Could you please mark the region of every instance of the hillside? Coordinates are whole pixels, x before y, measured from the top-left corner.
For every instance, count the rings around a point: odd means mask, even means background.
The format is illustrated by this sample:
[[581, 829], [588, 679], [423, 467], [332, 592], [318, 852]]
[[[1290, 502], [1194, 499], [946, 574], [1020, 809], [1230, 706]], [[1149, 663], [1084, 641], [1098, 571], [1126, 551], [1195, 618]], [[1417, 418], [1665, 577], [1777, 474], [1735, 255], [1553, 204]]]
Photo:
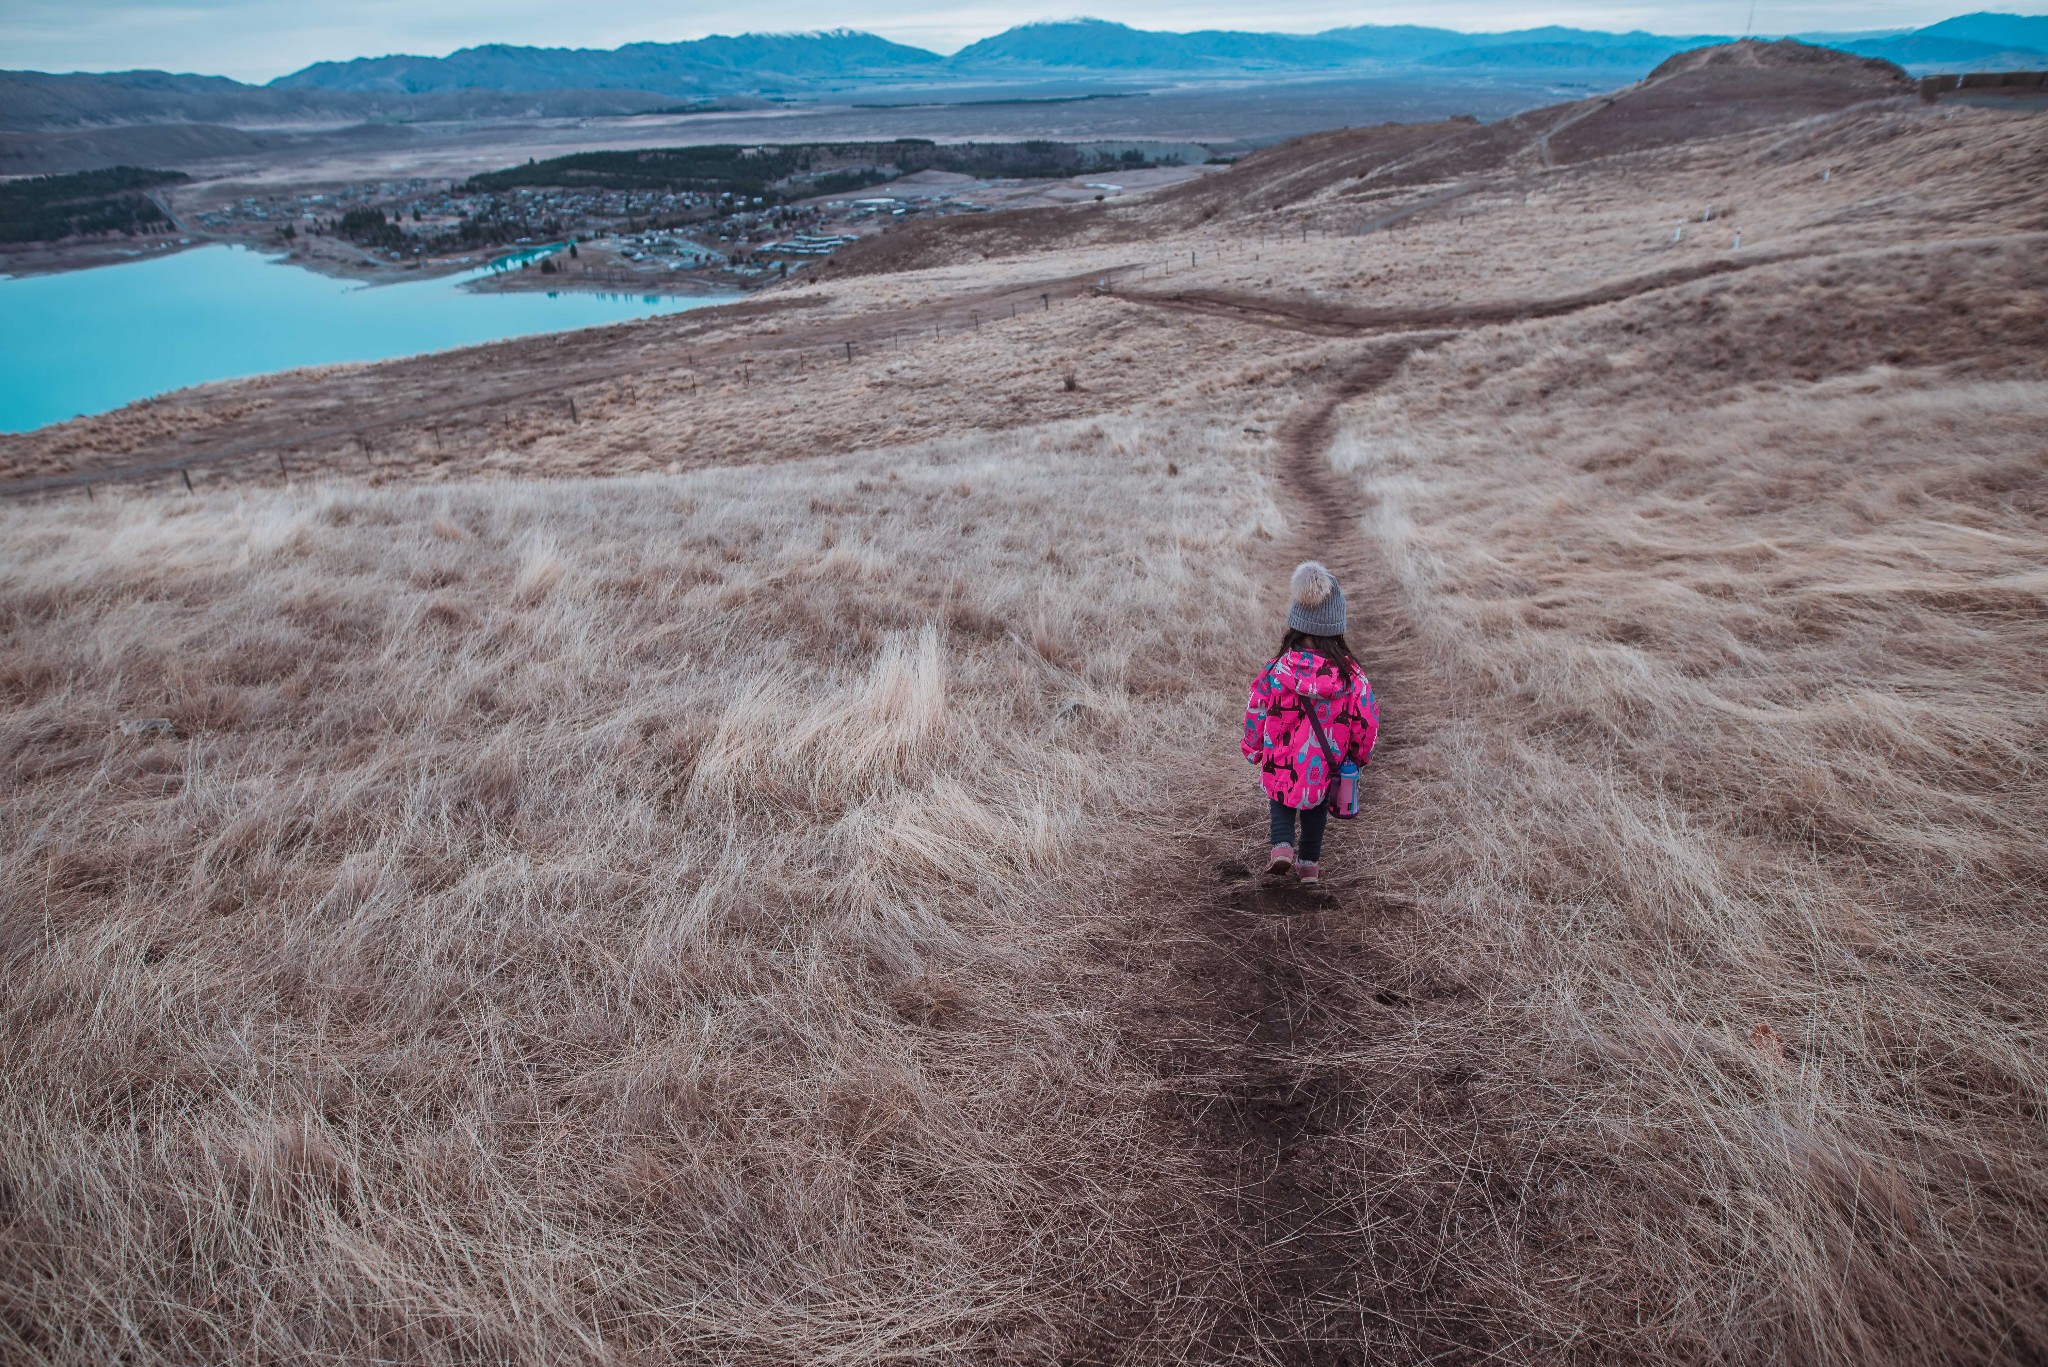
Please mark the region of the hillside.
[[24, 71], [0, 72], [0, 128], [23, 130], [69, 127], [117, 122], [228, 122], [246, 116], [278, 123], [332, 117], [344, 102], [324, 93], [271, 94], [226, 78], [152, 71], [57, 75]]
[[2048, 51], [1961, 39], [1914, 34], [1892, 39], [1852, 42], [1844, 45], [1845, 50], [1886, 60], [1925, 71], [2027, 70], [2048, 67]]
[[1306, 36], [1219, 31], [1178, 33], [1148, 31], [1101, 20], [1086, 19], [1025, 25], [965, 46], [948, 63], [959, 70], [990, 71], [1012, 68], [1110, 72], [1219, 68], [1229, 70], [1334, 69], [1359, 60], [1353, 48]]
[[1956, 71], [2008, 69], [2038, 69], [2048, 66], [2048, 16], [2026, 16], [1981, 12], [1947, 19], [1909, 32], [1846, 40], [1842, 45], [1846, 50], [1885, 59], [1920, 70], [1941, 69]]
[[[1227, 217], [1314, 205], [1318, 223], [1344, 232], [1396, 227], [1416, 213], [1496, 192], [1530, 170], [1720, 136], [1911, 94], [1913, 86], [1902, 70], [1886, 62], [1785, 40], [1726, 44], [1673, 57], [1635, 87], [1586, 101], [1531, 111], [1486, 125], [1470, 119], [1340, 130], [1297, 139], [1245, 156], [1228, 175], [1174, 187], [1137, 205], [1043, 210], [988, 219], [949, 219], [916, 223], [859, 244], [836, 260], [835, 269], [862, 274], [961, 263], [1031, 248], [1144, 241], [1166, 224], [1185, 232]], [[1426, 200], [1411, 198], [1417, 186], [1433, 186]]]
[[2022, 15], [1986, 12], [1977, 12], [1940, 21], [1915, 31], [1918, 36], [1976, 42], [1996, 47], [2048, 52], [2048, 15]]
[[673, 100], [644, 91], [555, 89], [538, 92], [487, 90], [359, 93], [319, 89], [284, 89], [250, 86], [221, 78], [144, 71], [123, 73], [50, 75], [33, 72], [0, 72], [0, 132], [93, 131], [128, 125], [178, 125], [274, 129], [299, 124], [330, 124], [355, 121], [548, 116], [572, 117], [635, 113], [668, 106]]
[[948, 64], [962, 71], [995, 69], [1115, 72], [1121, 71], [1282, 70], [1307, 71], [1386, 66], [1539, 68], [1544, 67], [1632, 67], [1691, 47], [1723, 40], [1707, 37], [1664, 37], [1642, 33], [1614, 34], [1555, 26], [1493, 34], [1474, 34], [1407, 26], [1361, 26], [1310, 35], [1269, 34], [1220, 31], [1178, 33], [1141, 30], [1097, 19], [1026, 24], [965, 47]]
[[[536, 1363], [1464, 1364], [1989, 1367], [2048, 1355], [2048, 919], [2048, 461], [2048, 201], [2039, 113], [1918, 101], [1883, 64], [1760, 42], [1688, 58], [1623, 93], [1501, 120], [1325, 131], [1152, 198], [887, 234], [864, 262], [721, 309], [416, 358], [220, 383], [0, 441], [0, 1032], [10, 1069], [0, 1100], [0, 1357], [68, 1366], [271, 1360]], [[1288, 571], [1313, 556], [1338, 573], [1385, 724], [1362, 819], [1333, 828], [1321, 886], [1262, 879], [1267, 807], [1238, 750], [1246, 684], [1277, 646]]]
[[926, 72], [942, 62], [937, 55], [861, 33], [838, 30], [824, 33], [716, 37], [674, 44], [634, 43], [609, 51], [530, 48], [498, 44], [462, 49], [444, 58], [393, 56], [317, 64], [271, 82], [271, 89], [418, 92], [452, 90], [632, 89], [680, 98], [756, 91], [779, 84], [904, 78]]

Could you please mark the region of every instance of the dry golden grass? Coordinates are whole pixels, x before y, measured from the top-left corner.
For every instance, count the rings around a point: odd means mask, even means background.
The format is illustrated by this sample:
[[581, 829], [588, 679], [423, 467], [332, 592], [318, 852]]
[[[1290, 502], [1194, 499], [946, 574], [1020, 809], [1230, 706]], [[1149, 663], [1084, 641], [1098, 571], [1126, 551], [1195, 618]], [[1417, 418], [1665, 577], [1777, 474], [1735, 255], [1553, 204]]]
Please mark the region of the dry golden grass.
[[[1146, 1085], [1106, 1024], [1105, 970], [1087, 948], [1098, 869], [1128, 862], [1163, 819], [1156, 777], [1187, 736], [1231, 726], [1230, 702], [1190, 683], [1234, 669], [1250, 602], [1246, 551], [1271, 513], [1231, 439], [1116, 422], [781, 467], [602, 483], [473, 485], [417, 492], [308, 488], [198, 501], [10, 511], [3, 529], [6, 1005], [4, 1335], [10, 1357], [65, 1363], [226, 1359], [860, 1361], [1055, 1354], [1113, 1287], [1146, 1296], [1172, 1259], [1140, 1259], [1172, 1212], [1143, 1204], [1178, 1163], [1143, 1127]], [[166, 716], [175, 739], [125, 738], [119, 720]]]
[[[757, 362], [628, 379], [582, 392], [579, 424], [558, 410], [493, 422], [484, 434], [459, 437], [462, 449], [437, 451], [433, 434], [416, 430], [382, 458], [397, 478], [463, 477], [480, 468], [510, 475], [558, 475], [690, 468], [895, 446], [964, 430], [987, 431], [1106, 413], [1173, 412], [1193, 377], [1223, 377], [1240, 387], [1291, 372], [1285, 358], [1300, 349], [1298, 337], [1252, 332], [1226, 320], [1187, 320], [1101, 296], [1065, 301], [1058, 310], [990, 320], [978, 330], [917, 333], [906, 329], [850, 364], [819, 350], [802, 357], [763, 351]], [[1186, 368], [1164, 387], [1152, 358], [1175, 353]]]
[[[1446, 1339], [1518, 1345], [1520, 1360], [1793, 1361], [1836, 1364], [2028, 1361], [2048, 1349], [2048, 1127], [2043, 1118], [2048, 805], [2048, 347], [2006, 348], [1921, 303], [1931, 277], [1944, 304], [2043, 311], [2037, 256], [1969, 250], [1850, 258], [1444, 346], [1353, 412], [1335, 455], [1372, 505], [1365, 528], [1397, 590], [1410, 679], [1433, 723], [1380, 777], [1387, 845], [1377, 879], [1416, 900], [1392, 939], [1444, 996], [1401, 1038], [1357, 1038], [1340, 1064], [1387, 1087], [1351, 1128], [1353, 1198], [1384, 1216], [1416, 1206], [1453, 1213], [1434, 1311]], [[1823, 328], [1854, 315], [1886, 345], [1954, 361], [1950, 368], [1873, 366], [1851, 327], [1821, 351], [1848, 372], [1795, 378], [1812, 339], [1744, 322], [1802, 299], [1810, 268], [1836, 278]], [[1740, 337], [1757, 363], [1734, 365], [1718, 334]]]
[[[229, 386], [0, 442], [8, 470], [68, 469], [246, 423], [393, 417], [369, 472], [284, 489], [255, 483], [0, 509], [0, 874], [8, 1091], [0, 1100], [0, 1344], [30, 1361], [1259, 1361], [1955, 1363], [2048, 1357], [2048, 1135], [2043, 1098], [2048, 343], [2038, 119], [1899, 105], [1502, 180], [1390, 234], [1298, 237], [1448, 186], [1335, 184], [1267, 213], [790, 291], [824, 302]], [[1232, 749], [1241, 687], [1270, 641], [1285, 532], [1336, 516], [1359, 527], [1358, 641], [1388, 709], [1370, 819], [1334, 837], [1330, 902], [1262, 922], [1219, 900], [1218, 873], [1258, 845], [1261, 805]], [[1312, 316], [1191, 314], [1170, 299], [1088, 298], [970, 331], [961, 302], [1141, 258], [1174, 264], [1142, 285], [1384, 310], [1553, 299], [1630, 280], [1642, 295], [1543, 322], [1464, 329], [1337, 413], [1335, 510], [1303, 506], [1301, 424], [1384, 339]], [[549, 382], [583, 367], [582, 416], [514, 405], [437, 439], [413, 411], [484, 381]], [[946, 330], [848, 365], [789, 369], [797, 347], [896, 316]], [[1719, 260], [1745, 268], [1671, 288], [1654, 276]], [[1275, 1003], [1305, 1006], [1282, 1044], [1261, 1036]], [[1721, 217], [1672, 246], [1670, 224], [1712, 203]], [[123, 737], [119, 721], [160, 715], [175, 738]], [[1187, 1147], [1212, 1117], [1242, 1154]], [[1236, 974], [1302, 989], [1254, 1001]], [[1293, 1118], [1260, 1130], [1264, 1087]]]

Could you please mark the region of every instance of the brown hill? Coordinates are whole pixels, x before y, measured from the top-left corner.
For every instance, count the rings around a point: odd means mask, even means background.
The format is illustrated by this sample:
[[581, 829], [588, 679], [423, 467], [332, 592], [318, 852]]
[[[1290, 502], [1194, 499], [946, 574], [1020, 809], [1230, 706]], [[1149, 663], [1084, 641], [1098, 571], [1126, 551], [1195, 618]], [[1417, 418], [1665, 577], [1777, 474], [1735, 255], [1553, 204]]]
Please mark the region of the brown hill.
[[1864, 102], [1911, 95], [1914, 86], [1905, 72], [1893, 63], [1788, 40], [1769, 42], [1745, 40], [1680, 54], [1663, 63], [1642, 83], [1557, 131], [1547, 142], [1552, 160], [1561, 163], [1730, 134], [1833, 112]]
[[1208, 224], [1285, 213], [1274, 225], [1351, 233], [1392, 226], [1432, 207], [1535, 170], [1738, 134], [1913, 93], [1911, 80], [1895, 64], [1792, 41], [1742, 41], [1681, 53], [1633, 87], [1588, 100], [1537, 109], [1484, 125], [1471, 118], [1334, 130], [1299, 137], [1247, 156], [1227, 171], [1138, 200], [909, 224], [858, 245], [836, 259], [834, 272], [870, 274], [1004, 257], [1053, 247], [1143, 241]]
[[1837, 48], [1818, 46], [1791, 39], [1772, 41], [1745, 39], [1733, 42], [1688, 50], [1670, 57], [1651, 72], [1645, 83], [1656, 82], [1686, 73], [1731, 71], [1824, 73], [1834, 81], [1868, 86], [1878, 93], [1907, 93], [1913, 82], [1903, 68], [1885, 59], [1860, 56]]

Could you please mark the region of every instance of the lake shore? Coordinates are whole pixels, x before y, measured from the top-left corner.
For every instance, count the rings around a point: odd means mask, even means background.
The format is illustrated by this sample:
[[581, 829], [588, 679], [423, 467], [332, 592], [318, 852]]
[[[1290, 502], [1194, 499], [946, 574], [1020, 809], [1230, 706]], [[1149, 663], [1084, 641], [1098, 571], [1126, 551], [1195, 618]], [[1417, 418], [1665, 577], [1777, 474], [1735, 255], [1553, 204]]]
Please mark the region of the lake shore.
[[[373, 286], [441, 279], [486, 270], [496, 261], [516, 261], [527, 249], [500, 250], [406, 262], [380, 262], [342, 240], [304, 235], [288, 245], [230, 234], [185, 233], [173, 238], [105, 239], [24, 245], [0, 250], [0, 279], [27, 279], [158, 260], [211, 246], [239, 248], [257, 253], [276, 265], [294, 267], [322, 277]], [[463, 285], [468, 293], [577, 293], [695, 298], [752, 291], [774, 282], [776, 277], [747, 275], [721, 270], [647, 270], [618, 256], [585, 246], [574, 262], [558, 251], [558, 270], [508, 266]]]
[[0, 280], [0, 308], [11, 322], [0, 343], [0, 430], [21, 432], [112, 409], [179, 388], [300, 368], [398, 358], [650, 317], [740, 299], [743, 292], [692, 281], [692, 289], [632, 287], [596, 281], [546, 286], [560, 277], [532, 269], [401, 272], [340, 277], [333, 273], [270, 268], [291, 262], [272, 254], [207, 242], [94, 271], [79, 270]]

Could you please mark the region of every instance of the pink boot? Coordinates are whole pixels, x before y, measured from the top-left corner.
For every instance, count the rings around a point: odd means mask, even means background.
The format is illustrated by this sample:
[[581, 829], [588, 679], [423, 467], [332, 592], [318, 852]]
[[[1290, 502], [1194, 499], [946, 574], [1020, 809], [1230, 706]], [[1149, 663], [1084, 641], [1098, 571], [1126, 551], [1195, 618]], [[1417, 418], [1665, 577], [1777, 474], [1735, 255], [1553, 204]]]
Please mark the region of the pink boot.
[[1319, 861], [1301, 861], [1294, 865], [1301, 884], [1315, 884], [1320, 882], [1320, 870]]
[[1270, 876], [1284, 875], [1294, 866], [1294, 852], [1290, 844], [1277, 844], [1272, 847], [1266, 872]]

